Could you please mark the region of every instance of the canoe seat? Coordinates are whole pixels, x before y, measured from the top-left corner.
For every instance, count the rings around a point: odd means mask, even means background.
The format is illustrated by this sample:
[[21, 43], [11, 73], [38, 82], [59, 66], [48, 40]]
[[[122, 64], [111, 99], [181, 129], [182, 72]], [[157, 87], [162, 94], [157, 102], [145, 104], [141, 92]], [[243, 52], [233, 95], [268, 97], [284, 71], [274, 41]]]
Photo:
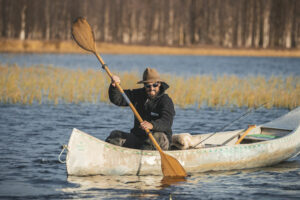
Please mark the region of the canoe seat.
[[244, 144], [258, 142], [259, 142], [272, 140], [280, 137], [272, 135], [258, 134], [250, 134], [252, 135], [247, 135], [242, 142]]

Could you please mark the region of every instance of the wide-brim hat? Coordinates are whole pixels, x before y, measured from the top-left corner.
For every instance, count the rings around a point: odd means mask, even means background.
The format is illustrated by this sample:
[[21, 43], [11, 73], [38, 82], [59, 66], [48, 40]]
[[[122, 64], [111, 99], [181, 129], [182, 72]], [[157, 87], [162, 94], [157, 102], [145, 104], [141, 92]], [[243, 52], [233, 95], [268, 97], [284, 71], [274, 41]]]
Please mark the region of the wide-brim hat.
[[160, 82], [164, 81], [160, 78], [158, 71], [152, 68], [147, 67], [149, 68], [146, 68], [146, 69], [143, 74], [143, 80], [142, 80], [136, 83], [140, 84], [145, 83], [156, 82]]

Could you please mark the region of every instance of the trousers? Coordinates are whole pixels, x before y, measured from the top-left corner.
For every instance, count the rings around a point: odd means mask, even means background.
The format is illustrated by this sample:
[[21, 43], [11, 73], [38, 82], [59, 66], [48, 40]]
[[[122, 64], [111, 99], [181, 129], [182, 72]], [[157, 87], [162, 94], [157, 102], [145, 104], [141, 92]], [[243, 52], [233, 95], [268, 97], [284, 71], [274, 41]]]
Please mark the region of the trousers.
[[[133, 133], [129, 133], [118, 130], [113, 130], [110, 134], [106, 139], [105, 141], [112, 144], [124, 147], [137, 149], [148, 150], [154, 150], [156, 149], [149, 137], [145, 139], [140, 139], [142, 138], [138, 137]], [[164, 132], [155, 132], [154, 131], [153, 136], [159, 145], [163, 150], [168, 150], [170, 147], [170, 142]]]

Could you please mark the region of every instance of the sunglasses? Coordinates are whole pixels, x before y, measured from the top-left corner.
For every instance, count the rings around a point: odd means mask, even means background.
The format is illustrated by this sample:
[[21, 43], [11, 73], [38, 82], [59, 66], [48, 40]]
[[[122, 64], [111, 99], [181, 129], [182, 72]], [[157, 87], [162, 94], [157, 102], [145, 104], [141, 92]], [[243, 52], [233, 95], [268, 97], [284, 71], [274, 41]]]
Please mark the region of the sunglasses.
[[155, 88], [159, 86], [159, 83], [155, 83], [153, 84], [145, 84], [144, 86], [145, 88], [149, 88], [154, 87]]

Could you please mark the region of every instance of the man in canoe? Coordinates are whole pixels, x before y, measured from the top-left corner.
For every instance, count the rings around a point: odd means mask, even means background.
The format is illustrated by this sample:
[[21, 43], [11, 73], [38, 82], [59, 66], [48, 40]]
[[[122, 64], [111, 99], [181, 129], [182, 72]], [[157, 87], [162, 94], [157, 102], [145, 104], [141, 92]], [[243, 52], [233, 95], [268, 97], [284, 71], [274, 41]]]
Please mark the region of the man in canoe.
[[[151, 68], [146, 68], [143, 74], [143, 80], [139, 81], [138, 84], [144, 84], [144, 87], [130, 90], [128, 89], [124, 91], [144, 121], [141, 124], [135, 116], [134, 126], [129, 133], [117, 130], [111, 132], [110, 136], [105, 140], [107, 142], [121, 146], [131, 148], [147, 150], [154, 150], [155, 148], [148, 136], [145, 130], [149, 129], [160, 146], [164, 150], [169, 150], [172, 140], [172, 130], [171, 128], [175, 114], [174, 104], [169, 96], [164, 92], [169, 88], [168, 84], [162, 81], [157, 71]], [[120, 78], [114, 75], [109, 89], [109, 98], [112, 103], [118, 106], [129, 106], [116, 87], [115, 83], [120, 83]]]

